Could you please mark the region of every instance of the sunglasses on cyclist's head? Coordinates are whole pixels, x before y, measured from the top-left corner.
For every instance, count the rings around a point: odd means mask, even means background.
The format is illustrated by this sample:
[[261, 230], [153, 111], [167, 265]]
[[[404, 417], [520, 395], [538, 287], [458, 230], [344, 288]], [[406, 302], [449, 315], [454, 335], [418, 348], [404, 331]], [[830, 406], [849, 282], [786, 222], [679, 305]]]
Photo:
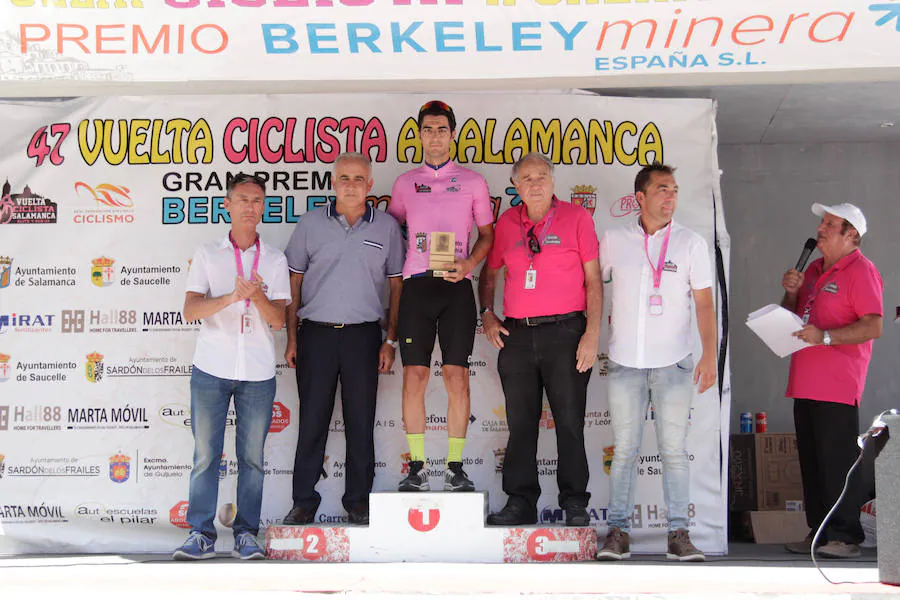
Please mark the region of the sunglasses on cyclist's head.
[[451, 113], [453, 112], [450, 106], [444, 102], [439, 100], [433, 100], [424, 104], [420, 109], [420, 113], [436, 108], [440, 110], [445, 111]]

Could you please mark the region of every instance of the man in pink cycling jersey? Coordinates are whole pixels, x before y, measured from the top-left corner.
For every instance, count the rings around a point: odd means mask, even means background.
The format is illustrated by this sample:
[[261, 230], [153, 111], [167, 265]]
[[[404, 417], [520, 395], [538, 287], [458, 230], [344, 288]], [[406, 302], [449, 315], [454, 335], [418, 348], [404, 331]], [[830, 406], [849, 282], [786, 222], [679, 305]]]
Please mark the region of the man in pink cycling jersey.
[[[450, 162], [451, 143], [455, 136], [456, 120], [453, 110], [445, 102], [434, 100], [422, 106], [417, 116], [425, 164], [398, 177], [394, 184], [388, 213], [408, 228], [408, 249], [403, 272], [404, 284], [400, 300], [398, 335], [403, 366], [402, 413], [410, 449], [409, 471], [398, 487], [400, 491], [430, 491], [424, 444], [426, 415], [424, 399], [436, 333], [442, 350], [442, 373], [448, 397], [447, 427], [448, 431], [448, 450], [444, 481], [444, 491], [473, 491], [474, 485], [462, 468], [462, 455], [470, 414], [469, 363], [474, 341], [477, 312], [470, 274], [489, 253], [493, 239], [493, 218], [488, 187], [482, 175]], [[434, 233], [453, 234], [455, 260], [436, 270], [430, 264], [431, 240]], [[478, 238], [470, 253], [469, 244], [473, 220], [478, 229]]]

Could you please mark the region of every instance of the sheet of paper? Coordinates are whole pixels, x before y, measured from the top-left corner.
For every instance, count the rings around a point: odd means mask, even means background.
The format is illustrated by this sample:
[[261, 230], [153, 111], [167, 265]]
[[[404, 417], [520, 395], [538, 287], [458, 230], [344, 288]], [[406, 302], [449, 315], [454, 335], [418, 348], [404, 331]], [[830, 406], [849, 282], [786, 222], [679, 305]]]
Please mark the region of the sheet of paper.
[[747, 319], [747, 325], [779, 357], [784, 357], [812, 345], [790, 335], [803, 327], [802, 319], [794, 313], [778, 305], [770, 304], [750, 314]]

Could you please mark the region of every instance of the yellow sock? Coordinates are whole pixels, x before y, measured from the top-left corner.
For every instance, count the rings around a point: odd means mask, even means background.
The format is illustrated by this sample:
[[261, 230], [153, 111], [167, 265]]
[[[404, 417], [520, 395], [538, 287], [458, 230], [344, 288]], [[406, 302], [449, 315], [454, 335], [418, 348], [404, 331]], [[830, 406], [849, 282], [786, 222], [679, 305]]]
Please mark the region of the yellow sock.
[[462, 453], [466, 442], [466, 438], [462, 438], [448, 437], [448, 447], [447, 462], [462, 462]]
[[420, 434], [406, 434], [410, 451], [410, 461], [418, 461], [425, 462], [425, 456], [424, 433]]

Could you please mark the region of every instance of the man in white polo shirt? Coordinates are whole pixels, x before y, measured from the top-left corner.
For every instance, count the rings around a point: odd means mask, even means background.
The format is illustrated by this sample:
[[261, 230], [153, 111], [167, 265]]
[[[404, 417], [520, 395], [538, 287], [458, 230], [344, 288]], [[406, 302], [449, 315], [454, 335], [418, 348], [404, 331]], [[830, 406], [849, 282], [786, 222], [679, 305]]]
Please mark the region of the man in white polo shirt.
[[[604, 281], [612, 283], [609, 355], [609, 400], [615, 447], [611, 470], [606, 542], [596, 557], [601, 560], [620, 560], [630, 556], [630, 518], [633, 513], [636, 467], [648, 405], [653, 404], [659, 452], [663, 463], [663, 483], [668, 519], [668, 559], [684, 561], [705, 561], [705, 555], [691, 543], [689, 532], [689, 463], [685, 446], [694, 384], [699, 384], [699, 394], [710, 388], [716, 380], [716, 322], [713, 302], [711, 269], [707, 244], [700, 235], [672, 221], [679, 195], [673, 168], [656, 162], [637, 173], [634, 192], [641, 209], [640, 216], [625, 227], [606, 231], [600, 243], [600, 261]], [[695, 367], [691, 352], [691, 304], [693, 299], [702, 345], [702, 355]]]
[[265, 183], [261, 178], [240, 173], [228, 182], [224, 205], [231, 218], [231, 230], [225, 237], [198, 247], [191, 264], [183, 313], [186, 321], [203, 320], [195, 350], [191, 380], [191, 425], [195, 446], [191, 476], [187, 517], [191, 532], [187, 541], [172, 554], [175, 560], [207, 559], [215, 556], [216, 529], [214, 523], [219, 482], [218, 471], [222, 454], [227, 413], [232, 397], [236, 416], [236, 452], [238, 464], [237, 511], [232, 527], [235, 540], [232, 555], [242, 559], [261, 559], [266, 555], [257, 543], [263, 487], [264, 445], [270, 424], [275, 393], [275, 353], [271, 328], [279, 329], [285, 324], [284, 304], [291, 299], [287, 263], [283, 252], [262, 242], [256, 230], [265, 206]]

